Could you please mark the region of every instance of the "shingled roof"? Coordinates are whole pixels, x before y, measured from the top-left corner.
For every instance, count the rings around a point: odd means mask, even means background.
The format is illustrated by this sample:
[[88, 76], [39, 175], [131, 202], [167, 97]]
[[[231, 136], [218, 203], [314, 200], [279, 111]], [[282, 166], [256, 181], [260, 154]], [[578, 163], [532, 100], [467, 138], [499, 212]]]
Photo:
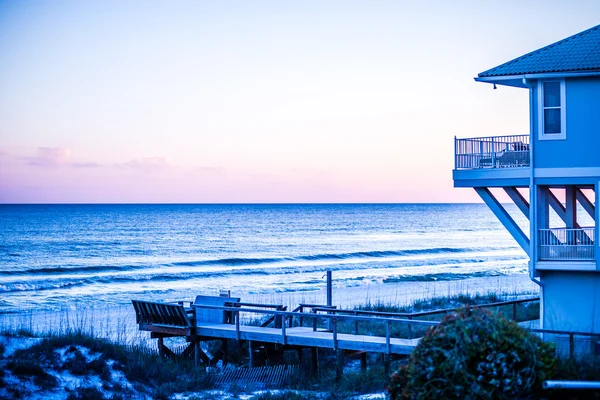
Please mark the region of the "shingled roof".
[[600, 71], [600, 24], [589, 29], [547, 46], [490, 69], [479, 74], [478, 78], [517, 75], [547, 73]]

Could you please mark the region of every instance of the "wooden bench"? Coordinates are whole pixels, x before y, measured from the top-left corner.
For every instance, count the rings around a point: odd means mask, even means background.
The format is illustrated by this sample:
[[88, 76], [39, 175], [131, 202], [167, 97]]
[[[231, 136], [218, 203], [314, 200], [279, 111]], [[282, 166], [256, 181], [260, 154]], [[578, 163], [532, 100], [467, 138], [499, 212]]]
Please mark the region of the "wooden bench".
[[194, 326], [193, 317], [188, 315], [188, 311], [181, 304], [151, 302], [138, 300], [131, 300], [136, 314], [136, 322], [141, 330], [165, 334], [184, 336], [189, 336], [192, 332]]

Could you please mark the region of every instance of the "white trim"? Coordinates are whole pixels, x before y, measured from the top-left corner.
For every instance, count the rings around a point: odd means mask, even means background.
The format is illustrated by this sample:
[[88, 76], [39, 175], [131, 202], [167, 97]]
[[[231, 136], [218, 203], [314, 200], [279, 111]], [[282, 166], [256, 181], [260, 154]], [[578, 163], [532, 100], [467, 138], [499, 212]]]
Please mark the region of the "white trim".
[[600, 76], [600, 71], [583, 71], [581, 72], [569, 72], [561, 73], [563, 72], [549, 73], [528, 74], [495, 76], [485, 77], [475, 77], [474, 80], [478, 82], [493, 83], [497, 83], [501, 84], [500, 81], [512, 80], [533, 79], [550, 79], [574, 77], [581, 77]]
[[596, 271], [596, 265], [595, 261], [537, 261], [536, 270], [552, 270], [575, 271]]
[[530, 171], [530, 167], [515, 167], [513, 168], [496, 168], [474, 169], [467, 169], [453, 170], [453, 180], [468, 179], [502, 179], [525, 178], [529, 178]]
[[574, 168], [534, 168], [534, 177], [537, 178], [568, 177], [573, 178], [598, 177], [600, 176], [600, 168], [596, 167], [578, 167]]
[[[566, 86], [565, 79], [552, 79], [550, 80], [542, 80], [538, 81], [538, 102], [537, 106], [538, 118], [538, 140], [566, 140]], [[561, 132], [557, 134], [544, 134], [544, 106], [543, 102], [544, 98], [543, 87], [546, 82], [560, 82], [560, 101], [561, 123]]]

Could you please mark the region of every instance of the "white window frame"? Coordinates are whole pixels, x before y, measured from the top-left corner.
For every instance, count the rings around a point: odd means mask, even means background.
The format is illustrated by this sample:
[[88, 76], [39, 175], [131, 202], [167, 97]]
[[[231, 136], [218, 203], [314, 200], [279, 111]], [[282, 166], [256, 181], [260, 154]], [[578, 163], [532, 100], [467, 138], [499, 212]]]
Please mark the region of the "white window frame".
[[[540, 80], [538, 84], [538, 105], [537, 109], [538, 115], [538, 136], [539, 140], [566, 140], [566, 86], [565, 79], [549, 79], [547, 80]], [[557, 134], [544, 134], [544, 111], [543, 100], [544, 102], [543, 84], [549, 82], [560, 82], [561, 124], [561, 132]]]

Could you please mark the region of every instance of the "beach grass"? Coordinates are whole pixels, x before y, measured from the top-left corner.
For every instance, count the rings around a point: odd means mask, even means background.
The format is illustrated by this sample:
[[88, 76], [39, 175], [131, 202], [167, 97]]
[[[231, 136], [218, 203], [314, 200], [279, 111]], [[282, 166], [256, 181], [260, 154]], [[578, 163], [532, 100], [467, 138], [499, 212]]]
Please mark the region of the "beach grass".
[[[176, 393], [203, 391], [210, 388], [204, 368], [194, 368], [193, 361], [186, 359], [163, 359], [158, 354], [155, 341], [149, 340], [147, 333], [138, 333], [133, 314], [119, 314], [120, 321], [108, 320], [110, 313], [94, 314], [93, 310], [80, 309], [55, 315], [52, 322], [27, 315], [16, 316], [0, 325], [0, 336], [16, 338], [43, 338], [40, 342], [14, 352], [0, 361], [6, 374], [32, 381], [39, 387], [52, 390], [59, 386], [55, 381], [57, 374], [52, 371], [77, 377], [96, 377], [100, 383], [99, 387], [82, 387], [70, 389], [69, 395], [71, 399], [90, 398], [101, 395], [106, 398], [134, 398], [138, 394], [165, 399], [170, 398]], [[254, 396], [258, 398], [310, 399], [312, 390], [320, 393], [319, 398], [346, 398], [351, 395], [363, 393], [383, 392], [388, 382], [380, 356], [370, 356], [368, 369], [362, 372], [357, 360], [347, 360], [344, 376], [336, 381], [334, 353], [324, 351], [318, 376], [293, 383], [289, 388], [300, 391], [298, 395], [267, 392]], [[352, 308], [358, 310], [397, 312], [415, 312], [494, 302], [517, 298], [521, 293], [440, 296], [427, 299], [423, 298], [408, 304], [399, 304], [367, 301]], [[385, 336], [385, 325], [362, 323], [359, 333]], [[520, 308], [518, 314], [522, 319], [529, 318], [534, 319], [539, 316], [539, 306], [532, 304]], [[399, 324], [391, 334], [404, 338], [409, 334], [406, 325]], [[339, 323], [340, 332], [354, 332], [354, 324]], [[69, 354], [68, 360], [56, 359], [57, 349]], [[12, 391], [13, 398], [26, 397], [26, 391]], [[420, 332], [416, 329], [409, 333], [415, 338]], [[0, 390], [7, 378], [0, 376]], [[115, 379], [115, 374], [122, 374], [123, 380]], [[6, 349], [0, 348], [0, 357]], [[35, 363], [44, 367], [34, 368]], [[442, 314], [430, 318], [442, 318]], [[261, 322], [258, 317], [253, 323]]]

